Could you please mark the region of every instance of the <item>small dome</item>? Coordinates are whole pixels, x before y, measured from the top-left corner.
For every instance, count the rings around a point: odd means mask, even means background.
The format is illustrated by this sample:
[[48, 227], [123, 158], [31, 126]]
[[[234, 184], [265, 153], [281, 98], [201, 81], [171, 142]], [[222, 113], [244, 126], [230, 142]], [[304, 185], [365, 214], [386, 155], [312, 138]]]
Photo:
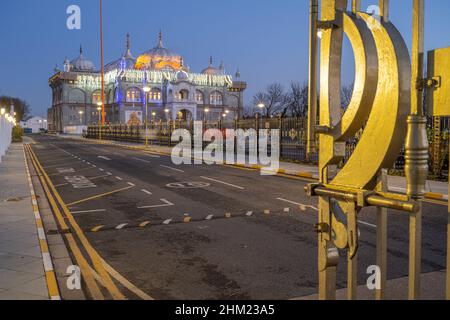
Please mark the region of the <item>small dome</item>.
[[105, 71], [108, 72], [108, 71], [120, 69], [121, 70], [134, 69], [135, 63], [136, 65], [136, 60], [133, 56], [131, 52], [130, 40], [130, 36], [131, 35], [127, 34], [126, 49], [126, 51], [124, 55], [119, 59], [110, 63], [105, 66]]
[[158, 45], [156, 47], [145, 52], [140, 56], [138, 58], [136, 63], [135, 68], [139, 70], [147, 70], [152, 69], [161, 70], [165, 69], [180, 70], [182, 67], [182, 57], [174, 52], [164, 47], [163, 43], [162, 32], [160, 32]]
[[84, 48], [80, 47], [80, 56], [70, 62], [71, 66], [71, 70], [74, 71], [86, 72], [95, 71], [95, 66], [93, 62], [83, 57], [83, 49]]
[[214, 67], [213, 66], [213, 59], [214, 58], [210, 57], [210, 63], [208, 67], [202, 71], [202, 74], [211, 75], [220, 75], [222, 74], [221, 70], [217, 69]]
[[181, 70], [176, 73], [176, 78], [178, 81], [182, 81], [189, 80], [189, 76], [188, 73], [183, 70]]

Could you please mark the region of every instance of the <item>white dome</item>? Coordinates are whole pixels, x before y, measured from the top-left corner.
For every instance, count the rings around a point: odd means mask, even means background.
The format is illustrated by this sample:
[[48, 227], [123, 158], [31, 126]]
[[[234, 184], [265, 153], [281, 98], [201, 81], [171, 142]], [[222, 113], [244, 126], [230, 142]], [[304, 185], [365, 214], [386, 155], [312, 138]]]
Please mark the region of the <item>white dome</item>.
[[80, 56], [70, 62], [72, 71], [80, 71], [82, 72], [95, 71], [95, 66], [93, 62], [83, 57], [83, 49], [84, 48], [80, 47]]

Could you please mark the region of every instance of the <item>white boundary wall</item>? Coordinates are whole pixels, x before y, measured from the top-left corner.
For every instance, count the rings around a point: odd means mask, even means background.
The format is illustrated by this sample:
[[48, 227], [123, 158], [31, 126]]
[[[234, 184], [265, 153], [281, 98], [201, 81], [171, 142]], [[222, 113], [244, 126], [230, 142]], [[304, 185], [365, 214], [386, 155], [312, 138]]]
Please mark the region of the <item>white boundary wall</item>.
[[12, 136], [12, 130], [14, 126], [12, 119], [10, 119], [8, 114], [3, 114], [5, 115], [0, 115], [0, 161], [1, 163], [3, 157], [6, 153], [8, 149], [11, 144]]

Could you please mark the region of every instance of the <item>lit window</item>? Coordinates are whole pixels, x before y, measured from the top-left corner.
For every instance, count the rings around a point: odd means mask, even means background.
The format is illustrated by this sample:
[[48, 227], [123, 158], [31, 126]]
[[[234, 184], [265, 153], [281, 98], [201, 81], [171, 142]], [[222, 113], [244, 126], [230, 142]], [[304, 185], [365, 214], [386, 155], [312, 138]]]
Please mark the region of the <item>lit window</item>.
[[223, 98], [221, 93], [216, 91], [210, 95], [210, 98], [211, 104], [216, 105], [222, 105], [223, 103]]
[[126, 96], [126, 101], [129, 102], [141, 102], [141, 97], [140, 90], [133, 88], [128, 90]]
[[188, 100], [189, 98], [189, 91], [185, 90], [180, 90], [182, 91], [178, 92], [177, 97], [178, 100]]
[[96, 104], [95, 105], [99, 102], [101, 102], [101, 92], [97, 92], [99, 91], [95, 92], [94, 92], [92, 96], [92, 104]]
[[204, 102], [204, 94], [200, 91], [197, 90], [196, 93], [196, 102], [200, 104], [203, 104]]
[[150, 92], [149, 96], [149, 100], [152, 101], [160, 101], [162, 99], [162, 95], [160, 90], [158, 89], [154, 89]]

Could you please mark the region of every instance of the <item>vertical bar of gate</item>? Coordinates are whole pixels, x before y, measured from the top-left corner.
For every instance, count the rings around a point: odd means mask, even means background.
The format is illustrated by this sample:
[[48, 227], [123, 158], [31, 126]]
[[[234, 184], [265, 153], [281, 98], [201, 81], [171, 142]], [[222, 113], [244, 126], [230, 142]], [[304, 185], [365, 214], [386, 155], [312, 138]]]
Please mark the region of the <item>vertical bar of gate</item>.
[[[328, 252], [327, 242], [331, 241], [331, 231], [329, 232], [319, 232], [318, 246], [319, 268], [319, 300], [336, 300], [336, 273], [337, 269], [334, 265], [334, 267], [327, 266], [327, 262]], [[319, 197], [319, 223], [322, 223], [331, 226], [330, 203], [329, 198], [323, 197]]]
[[[357, 274], [358, 256], [357, 252], [352, 258], [350, 255], [350, 249], [348, 253], [348, 259], [347, 257], [348, 262], [347, 273], [348, 271], [347, 279], [348, 283], [347, 288], [347, 294], [348, 300], [357, 300]], [[353, 224], [353, 230], [357, 230], [356, 213], [357, 208], [355, 202], [348, 202], [347, 205], [348, 229]], [[355, 238], [355, 237], [349, 237], [349, 241]]]
[[[423, 115], [423, 91], [419, 89], [418, 82], [423, 79], [424, 40], [424, 0], [413, 0], [413, 28], [412, 37], [413, 41], [412, 46], [412, 60], [411, 115]], [[410, 300], [416, 300], [420, 299], [420, 286], [421, 264], [422, 228], [422, 204], [419, 211], [410, 215], [409, 238], [409, 288], [408, 296]]]
[[[375, 291], [375, 296], [376, 300], [382, 300], [386, 299], [387, 270], [387, 241], [388, 237], [387, 232], [387, 209], [378, 207], [377, 210], [377, 236], [376, 257], [377, 265], [380, 269], [380, 286]], [[387, 169], [383, 169], [379, 174], [378, 178], [377, 191], [384, 192], [388, 191]]]
[[317, 37], [318, 25], [318, 0], [310, 0], [310, 12], [309, 57], [309, 68], [308, 105], [309, 105], [308, 109], [307, 148], [306, 147], [307, 160], [310, 156], [315, 150], [315, 128], [317, 120], [317, 65], [318, 43]]
[[[450, 197], [449, 199], [448, 215], [447, 230], [447, 261], [446, 280], [446, 299], [450, 301]], [[450, 178], [449, 180], [449, 196], [450, 194]], [[448, 147], [449, 149], [450, 150], [450, 142], [449, 140]], [[450, 136], [448, 139], [450, 140]], [[450, 156], [449, 155], [449, 158], [450, 160]], [[450, 155], [450, 151], [449, 150], [449, 152]]]

